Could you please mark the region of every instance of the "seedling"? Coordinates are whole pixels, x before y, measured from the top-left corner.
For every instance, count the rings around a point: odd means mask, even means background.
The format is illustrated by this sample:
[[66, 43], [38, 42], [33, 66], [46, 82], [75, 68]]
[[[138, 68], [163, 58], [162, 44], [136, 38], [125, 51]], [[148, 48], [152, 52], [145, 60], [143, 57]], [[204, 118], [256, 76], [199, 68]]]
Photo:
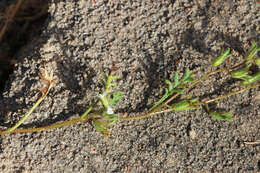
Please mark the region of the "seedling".
[[[199, 79], [194, 80], [194, 75], [187, 67], [181, 78], [178, 72], [174, 72], [173, 81], [167, 79], [165, 82], [168, 86], [165, 90], [164, 95], [151, 107], [147, 113], [126, 117], [118, 117], [114, 110], [114, 106], [119, 103], [122, 96], [121, 91], [114, 91], [115, 86], [117, 85], [116, 81], [120, 77], [112, 73], [104, 74], [104, 81], [102, 81], [104, 88], [101, 94], [98, 95], [95, 102], [78, 118], [71, 120], [53, 124], [51, 125], [37, 128], [23, 129], [17, 129], [46, 96], [48, 92], [55, 82], [51, 74], [49, 77], [45, 72], [42, 78], [47, 83], [47, 87], [41, 90], [42, 96], [36, 103], [14, 127], [0, 132], [0, 134], [15, 133], [21, 133], [36, 132], [56, 128], [81, 122], [90, 122], [95, 127], [97, 131], [107, 137], [110, 133], [109, 127], [119, 121], [136, 120], [163, 113], [175, 111], [179, 111], [195, 109], [199, 109], [205, 107], [210, 116], [218, 120], [233, 121], [233, 116], [231, 112], [219, 112], [215, 110], [211, 110], [208, 105], [210, 103], [215, 102], [234, 95], [260, 86], [260, 71], [259, 73], [260, 66], [259, 57], [257, 57], [257, 53], [260, 49], [258, 45], [254, 42], [253, 42], [250, 49], [246, 55], [244, 61], [231, 67], [225, 67], [216, 69], [207, 73]], [[191, 89], [197, 86], [197, 84], [209, 78], [217, 73], [224, 73], [224, 72], [233, 78], [242, 81], [240, 82], [241, 88], [226, 94], [218, 96], [212, 99], [206, 99], [201, 101], [197, 98], [193, 98], [189, 93]], [[228, 57], [231, 57], [230, 49], [226, 49], [221, 51], [220, 55], [212, 62], [212, 67], [218, 67], [222, 65]], [[250, 69], [253, 66], [258, 66], [258, 71]]]

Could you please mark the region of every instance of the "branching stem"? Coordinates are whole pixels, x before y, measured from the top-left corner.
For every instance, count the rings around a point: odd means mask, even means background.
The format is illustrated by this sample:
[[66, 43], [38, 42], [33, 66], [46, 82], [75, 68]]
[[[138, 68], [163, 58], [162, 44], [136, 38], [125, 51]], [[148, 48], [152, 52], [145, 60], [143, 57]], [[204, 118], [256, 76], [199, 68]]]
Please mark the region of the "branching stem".
[[[48, 130], [61, 127], [78, 123], [83, 122], [91, 121], [92, 120], [97, 119], [101, 120], [105, 118], [101, 117], [96, 117], [101, 113], [97, 112], [94, 112], [90, 114], [89, 114], [96, 105], [99, 102], [97, 101], [89, 107], [80, 117], [75, 119], [57, 123], [47, 126], [37, 128], [21, 129], [15, 129], [20, 125], [21, 125], [26, 118], [27, 118], [30, 111], [13, 127], [10, 129], [4, 131], [0, 131], [0, 135], [8, 133], [22, 133], [37, 132], [45, 130]], [[120, 122], [121, 121], [136, 120], [163, 113], [174, 111], [173, 109], [169, 108], [169, 103], [181, 94], [177, 93], [176, 94], [153, 110], [149, 112], [143, 114], [127, 117], [119, 117]], [[219, 69], [209, 72], [200, 78], [191, 83], [191, 84], [182, 90], [182, 92], [185, 92], [190, 89], [196, 85], [200, 82], [207, 79], [212, 75], [217, 73], [220, 72], [228, 71], [229, 72], [242, 65], [245, 64], [245, 61], [241, 63], [233, 66], [234, 67], [228, 68], [223, 68]], [[233, 92], [220, 96], [216, 98], [207, 100], [202, 102], [197, 102], [192, 104], [193, 106], [204, 105], [208, 106], [208, 103], [223, 99], [239, 93], [253, 88], [259, 87], [260, 85], [259, 83], [252, 85], [242, 89], [237, 90]], [[42, 97], [41, 97], [33, 107], [32, 110], [39, 105], [46, 95]]]

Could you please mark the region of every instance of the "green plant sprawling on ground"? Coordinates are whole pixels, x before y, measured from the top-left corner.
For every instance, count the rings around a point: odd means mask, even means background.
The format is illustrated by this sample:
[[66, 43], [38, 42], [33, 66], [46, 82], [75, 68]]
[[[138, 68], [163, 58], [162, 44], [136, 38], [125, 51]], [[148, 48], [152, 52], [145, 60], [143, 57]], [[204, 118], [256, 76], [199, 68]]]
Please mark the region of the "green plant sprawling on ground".
[[[256, 42], [252, 42], [251, 46], [243, 61], [230, 67], [225, 67], [219, 68], [226, 60], [232, 56], [230, 49], [221, 50], [219, 56], [213, 60], [211, 65], [217, 69], [214, 70], [207, 73], [199, 79], [194, 79], [194, 75], [187, 67], [181, 78], [177, 71], [173, 75], [173, 80], [165, 80], [165, 82], [168, 86], [165, 91], [162, 97], [151, 107], [147, 113], [126, 117], [119, 117], [114, 110], [114, 106], [119, 103], [122, 96], [121, 91], [114, 91], [114, 89], [117, 84], [116, 82], [120, 77], [112, 72], [108, 74], [104, 74], [104, 81], [102, 81], [104, 88], [101, 94], [97, 97], [95, 102], [78, 118], [71, 120], [57, 123], [42, 127], [27, 129], [17, 129], [29, 116], [42, 101], [57, 80], [53, 78], [52, 73], [48, 74], [46, 70], [41, 69], [41, 79], [46, 83], [46, 87], [41, 90], [42, 95], [34, 105], [24, 116], [21, 120], [12, 127], [6, 130], [0, 131], [0, 134], [15, 133], [21, 133], [36, 132], [56, 128], [81, 122], [90, 122], [95, 127], [97, 131], [106, 136], [110, 134], [109, 128], [115, 123], [119, 121], [134, 120], [142, 119], [154, 115], [168, 112], [194, 109], [198, 109], [205, 107], [209, 115], [214, 118], [220, 120], [233, 121], [233, 114], [230, 112], [220, 112], [216, 110], [211, 110], [208, 105], [210, 102], [216, 102], [220, 100], [253, 88], [256, 88], [260, 86], [260, 59], [257, 55], [260, 49]], [[241, 88], [231, 92], [212, 99], [206, 99], [200, 102], [198, 98], [193, 98], [191, 94], [189, 94], [190, 90], [202, 81], [207, 79], [213, 75], [220, 72], [224, 72], [233, 78], [240, 81]]]

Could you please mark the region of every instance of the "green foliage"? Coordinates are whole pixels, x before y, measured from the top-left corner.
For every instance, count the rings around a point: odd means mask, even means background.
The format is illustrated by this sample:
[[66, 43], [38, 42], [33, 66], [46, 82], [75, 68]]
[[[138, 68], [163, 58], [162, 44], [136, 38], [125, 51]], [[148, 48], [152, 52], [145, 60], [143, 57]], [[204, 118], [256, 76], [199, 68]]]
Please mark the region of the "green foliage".
[[260, 47], [257, 45], [255, 41], [253, 41], [248, 53], [247, 52], [246, 59], [247, 63], [251, 63], [254, 58], [255, 60], [258, 51], [260, 51]]
[[111, 74], [110, 75], [104, 74], [103, 75], [105, 80], [103, 81], [102, 82], [105, 88], [103, 92], [99, 97], [100, 102], [102, 103], [102, 108], [99, 109], [99, 112], [101, 112], [101, 119], [97, 119], [93, 120], [93, 124], [97, 131], [101, 133], [106, 136], [110, 134], [109, 127], [117, 121], [119, 120], [118, 116], [115, 115], [113, 111], [113, 107], [117, 104], [118, 104], [121, 97], [122, 97], [122, 93], [120, 91], [114, 92], [113, 91], [113, 87], [114, 87], [118, 84], [114, 81], [119, 78], [119, 76], [115, 76]]
[[260, 72], [259, 72], [255, 74], [250, 76], [248, 75], [246, 79], [247, 80], [245, 80], [241, 83], [244, 85], [254, 84], [253, 83], [260, 81]]
[[172, 106], [172, 109], [176, 111], [180, 111], [194, 109], [199, 109], [200, 107], [193, 106], [192, 103], [194, 103], [198, 100], [197, 99], [193, 99], [191, 100], [183, 100], [177, 103]]
[[260, 67], [260, 58], [257, 58], [255, 61], [255, 62], [259, 69]]
[[221, 112], [210, 112], [210, 117], [211, 115], [214, 119], [215, 118], [219, 120], [232, 121], [233, 119], [233, 115], [229, 112], [219, 113]]
[[121, 91], [117, 91], [117, 92], [112, 94], [112, 96], [108, 98], [109, 105], [112, 107], [117, 104], [118, 104], [120, 99], [121, 99], [122, 95]]
[[245, 67], [240, 69], [236, 71], [232, 72], [231, 73], [232, 78], [241, 79], [242, 80], [246, 80], [248, 78], [249, 68], [248, 66]]
[[179, 77], [178, 72], [174, 72], [174, 80], [173, 84], [170, 80], [166, 80], [165, 83], [168, 84], [168, 88], [165, 88], [165, 93], [160, 100], [156, 103], [155, 104], [155, 105], [149, 110], [152, 111], [158, 107], [160, 105], [167, 99], [172, 95], [175, 93], [183, 94], [182, 90], [187, 82], [192, 82], [194, 80], [192, 76], [192, 74], [188, 68], [186, 68], [185, 72], [181, 80], [179, 80]]
[[109, 75], [108, 75], [104, 73], [103, 74], [104, 80], [102, 80], [102, 84], [103, 84], [105, 88], [105, 92], [108, 93], [112, 92], [112, 89], [111, 88], [115, 86], [116, 86], [116, 82], [113, 81], [117, 79], [121, 77], [119, 75], [115, 75], [115, 76], [111, 74]]
[[102, 120], [98, 119], [97, 120], [93, 120], [93, 124], [96, 130], [105, 136], [108, 136], [110, 133], [109, 127], [119, 120], [118, 116], [117, 116], [114, 114], [109, 114], [105, 112], [104, 111], [102, 115], [103, 119]]
[[231, 56], [230, 52], [230, 48], [229, 48], [225, 50], [223, 49], [221, 50], [220, 55], [221, 56], [219, 56], [213, 60], [212, 65], [213, 66], [215, 67], [218, 66], [224, 62], [227, 58]]
[[258, 82], [260, 79], [260, 72], [258, 72], [254, 74], [252, 73], [254, 72], [250, 71], [250, 68], [254, 62], [259, 68], [260, 66], [260, 59], [256, 57], [257, 52], [260, 51], [260, 49], [256, 43], [257, 42], [252, 42], [251, 48], [250, 49], [245, 58], [246, 62], [246, 67], [244, 67], [232, 72], [231, 73], [232, 78], [234, 78], [242, 80], [242, 84], [245, 85], [249, 85]]
[[104, 121], [102, 120], [93, 120], [93, 124], [95, 128], [97, 131], [105, 136], [108, 136], [110, 133], [108, 124]]

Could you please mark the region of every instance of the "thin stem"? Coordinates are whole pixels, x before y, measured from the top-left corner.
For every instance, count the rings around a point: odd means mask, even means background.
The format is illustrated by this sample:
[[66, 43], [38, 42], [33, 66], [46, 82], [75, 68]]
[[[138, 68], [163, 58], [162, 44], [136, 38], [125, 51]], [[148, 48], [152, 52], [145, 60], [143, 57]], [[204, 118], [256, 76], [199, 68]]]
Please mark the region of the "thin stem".
[[81, 119], [85, 119], [85, 118], [89, 113], [97, 104], [99, 101], [98, 99], [97, 101], [90, 106], [80, 117]]
[[[78, 118], [76, 119], [71, 120], [58, 123], [47, 126], [37, 128], [21, 129], [17, 129], [11, 132], [12, 133], [28, 133], [37, 132], [45, 130], [48, 130], [61, 127], [68, 125], [77, 124], [75, 123], [87, 121], [89, 120], [89, 118], [85, 119]], [[1, 135], [4, 134], [6, 133], [0, 132]]]
[[[38, 128], [22, 129], [17, 129], [11, 132], [14, 133], [21, 133], [36, 132], [52, 129], [65, 126], [67, 125], [71, 125], [76, 123], [88, 121], [92, 119], [96, 116], [94, 115], [98, 115], [98, 113], [92, 113], [86, 118], [84, 119], [80, 118], [82, 117], [71, 120], [46, 126]], [[120, 117], [119, 119], [120, 121], [135, 120], [142, 119], [150, 116], [159, 114], [174, 111], [171, 109], [167, 109], [165, 110], [160, 111], [156, 112], [152, 112], [134, 116], [128, 117]], [[232, 95], [234, 95], [240, 92], [254, 88], [258, 86], [260, 86], [260, 84], [255, 84], [257, 85], [250, 86], [246, 88], [232, 92]], [[194, 105], [201, 105], [207, 103], [212, 102], [212, 100], [220, 100], [217, 98], [206, 101], [193, 104]], [[0, 135], [5, 134], [3, 130], [1, 133], [0, 131]], [[224, 95], [227, 97], [231, 96], [230, 95], [229, 93], [228, 95]], [[101, 120], [104, 118], [100, 118]]]
[[14, 126], [6, 130], [1, 132], [0, 134], [5, 134], [10, 133], [20, 126], [30, 115], [35, 109], [44, 99], [46, 96], [47, 95], [45, 95], [41, 97], [33, 106], [24, 116], [21, 120], [17, 122]]
[[119, 117], [120, 122], [121, 121], [136, 120], [146, 118], [150, 116], [156, 115], [159, 114], [174, 111], [171, 109], [168, 109], [164, 110], [156, 112], [150, 112], [134, 116], [126, 117]]
[[[45, 130], [48, 130], [61, 127], [74, 124], [81, 122], [85, 122], [90, 120], [93, 119], [94, 116], [98, 114], [99, 113], [91, 113], [89, 116], [83, 119], [81, 117], [74, 119], [62, 122], [57, 123], [50, 125], [37, 128], [20, 129], [16, 129], [8, 133], [28, 133], [37, 132]], [[0, 131], [0, 135], [6, 134], [8, 132], [4, 131]]]
[[202, 102], [193, 103], [192, 105], [195, 106], [201, 105], [205, 105], [205, 103], [208, 104], [208, 103], [223, 99], [229, 97], [233, 95], [235, 95], [239, 93], [250, 89], [255, 88], [260, 86], [260, 83], [257, 84], [253, 85], [252, 85], [248, 87], [234, 91], [230, 93], [223, 95], [220, 96], [216, 98], [207, 100]]

